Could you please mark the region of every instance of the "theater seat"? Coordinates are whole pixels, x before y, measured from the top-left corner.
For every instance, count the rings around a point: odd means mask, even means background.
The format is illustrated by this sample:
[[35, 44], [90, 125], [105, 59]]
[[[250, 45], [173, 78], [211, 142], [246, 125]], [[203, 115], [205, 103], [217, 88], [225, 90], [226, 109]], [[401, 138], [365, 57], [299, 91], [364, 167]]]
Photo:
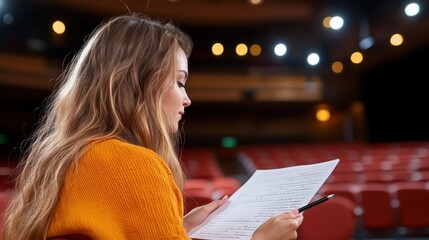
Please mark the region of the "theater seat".
[[341, 196], [335, 196], [335, 197], [323, 203], [305, 211], [304, 213], [304, 220], [298, 230], [298, 240], [348, 240], [352, 238], [356, 229], [356, 220], [357, 218], [354, 212], [356, 205], [350, 200]]
[[396, 221], [395, 210], [393, 204], [393, 194], [389, 188], [389, 184], [377, 183], [365, 183], [360, 186], [361, 196], [361, 203], [363, 211], [362, 220], [363, 218], [363, 226], [369, 236], [377, 236], [396, 235], [396, 229], [397, 225]]
[[415, 230], [429, 228], [429, 183], [417, 182], [398, 182], [393, 185], [394, 189], [396, 192], [399, 203], [399, 222], [401, 226], [410, 230]]

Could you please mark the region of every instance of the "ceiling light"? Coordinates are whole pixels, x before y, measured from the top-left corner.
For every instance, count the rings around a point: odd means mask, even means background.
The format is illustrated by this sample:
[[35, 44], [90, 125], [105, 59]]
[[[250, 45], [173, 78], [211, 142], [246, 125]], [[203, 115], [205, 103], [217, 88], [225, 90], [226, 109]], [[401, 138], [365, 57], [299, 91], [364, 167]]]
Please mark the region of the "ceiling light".
[[330, 23], [330, 27], [335, 30], [337, 30], [341, 28], [342, 28], [342, 27], [344, 23], [343, 19], [341, 17], [337, 16], [333, 17], [332, 17], [329, 22]]
[[278, 56], [282, 56], [286, 54], [287, 50], [287, 48], [285, 44], [279, 43], [281, 44], [277, 44], [274, 49], [274, 53]]
[[248, 0], [249, 4], [254, 5], [258, 5], [262, 3], [264, 1], [262, 0]]
[[420, 10], [420, 6], [416, 3], [412, 3], [408, 4], [405, 8], [404, 11], [407, 16], [414, 16], [418, 14]]
[[403, 38], [401, 34], [397, 33], [397, 34], [392, 35], [390, 39], [390, 41], [391, 45], [396, 46], [398, 46], [402, 44], [403, 42]]
[[318, 64], [320, 60], [320, 59], [319, 55], [315, 53], [312, 53], [308, 55], [307, 60], [308, 64], [312, 65], [313, 66]]

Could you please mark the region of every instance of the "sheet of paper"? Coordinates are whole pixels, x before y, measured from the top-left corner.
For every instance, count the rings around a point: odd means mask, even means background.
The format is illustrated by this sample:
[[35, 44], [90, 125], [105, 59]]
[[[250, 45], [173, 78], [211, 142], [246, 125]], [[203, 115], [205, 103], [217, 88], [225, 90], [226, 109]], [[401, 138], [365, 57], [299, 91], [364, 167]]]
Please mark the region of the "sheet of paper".
[[329, 161], [315, 164], [294, 166], [285, 168], [262, 170], [256, 170], [249, 180], [229, 198], [228, 202], [211, 214], [208, 219], [189, 233], [190, 238], [203, 239], [220, 239], [224, 240], [233, 239], [238, 239], [243, 240], [250, 239], [254, 231], [264, 222], [273, 216], [301, 207], [309, 203], [322, 185], [333, 171], [340, 160], [337, 159]]

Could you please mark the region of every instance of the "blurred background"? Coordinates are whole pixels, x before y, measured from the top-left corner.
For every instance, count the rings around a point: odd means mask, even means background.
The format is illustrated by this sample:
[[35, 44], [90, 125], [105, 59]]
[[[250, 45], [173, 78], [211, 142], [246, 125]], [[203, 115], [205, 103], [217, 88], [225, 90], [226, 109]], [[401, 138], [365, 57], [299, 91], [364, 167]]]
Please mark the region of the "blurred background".
[[[9, 164], [18, 158], [21, 144], [33, 131], [43, 110], [42, 104], [52, 91], [57, 77], [80, 48], [94, 28], [109, 17], [131, 11], [171, 20], [192, 37], [195, 45], [189, 64], [190, 76], [186, 88], [193, 104], [185, 113], [182, 156], [189, 178], [209, 180], [211, 185], [214, 178], [223, 176], [237, 180], [235, 185], [229, 181], [228, 186], [239, 186], [257, 169], [270, 168], [312, 163], [338, 158], [342, 160], [335, 172], [344, 176], [329, 179], [331, 184], [340, 183], [348, 191], [350, 187], [362, 186], [352, 194], [363, 191], [363, 183], [383, 183], [383, 188], [397, 182], [409, 182], [425, 184], [429, 179], [428, 149], [429, 133], [427, 107], [429, 96], [427, 88], [429, 61], [429, 0], [342, 0], [93, 0], [0, 0], [0, 156], [3, 162]], [[354, 238], [364, 238], [371, 233], [363, 222], [362, 203], [355, 200], [356, 229], [366, 231], [353, 232]], [[408, 227], [393, 217], [394, 224], [382, 229], [381, 237], [403, 235]], [[372, 177], [363, 174], [370, 171], [379, 172], [384, 176]], [[427, 232], [418, 232], [417, 237], [428, 237]], [[398, 204], [393, 205], [394, 213], [399, 215]], [[417, 228], [429, 227], [427, 222]], [[396, 231], [400, 223], [403, 231]]]
[[239, 0], [122, 0], [85, 1], [81, 0], [0, 0], [0, 7], [0, 52], [0, 113], [0, 153], [6, 156], [30, 134], [39, 116], [41, 103], [50, 93], [57, 77], [95, 27], [108, 17], [130, 11], [141, 12], [164, 19], [170, 19], [191, 36], [196, 44], [190, 60], [190, 77], [188, 91], [193, 103], [185, 115], [186, 146], [221, 146], [224, 141], [240, 144], [270, 142], [347, 141], [379, 142], [384, 141], [423, 140], [429, 137], [428, 118], [424, 111], [428, 97], [425, 86], [429, 37], [428, 1], [416, 1], [417, 5], [406, 12], [406, 7], [413, 2], [403, 0], [369, 1], [304, 0], [300, 1], [276, 0], [255, 1]]

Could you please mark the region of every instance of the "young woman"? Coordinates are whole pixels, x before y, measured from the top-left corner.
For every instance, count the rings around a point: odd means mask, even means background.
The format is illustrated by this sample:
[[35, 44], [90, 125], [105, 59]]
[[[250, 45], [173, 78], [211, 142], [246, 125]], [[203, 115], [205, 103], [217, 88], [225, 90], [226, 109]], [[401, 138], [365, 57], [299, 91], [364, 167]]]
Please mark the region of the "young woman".
[[[7, 211], [4, 229], [4, 240], [73, 239], [189, 239], [187, 232], [205, 220], [209, 214], [225, 202], [225, 198], [200, 207], [183, 216], [182, 188], [184, 180], [182, 169], [175, 151], [179, 135], [178, 124], [191, 102], [185, 91], [185, 86], [188, 74], [188, 59], [192, 49], [192, 40], [175, 26], [134, 13], [113, 18], [97, 28], [60, 77], [60, 83], [49, 100], [44, 117], [32, 137], [21, 164], [14, 197]], [[303, 217], [295, 211], [285, 213], [268, 220], [255, 231], [253, 239], [295, 239], [297, 227], [301, 224]]]

